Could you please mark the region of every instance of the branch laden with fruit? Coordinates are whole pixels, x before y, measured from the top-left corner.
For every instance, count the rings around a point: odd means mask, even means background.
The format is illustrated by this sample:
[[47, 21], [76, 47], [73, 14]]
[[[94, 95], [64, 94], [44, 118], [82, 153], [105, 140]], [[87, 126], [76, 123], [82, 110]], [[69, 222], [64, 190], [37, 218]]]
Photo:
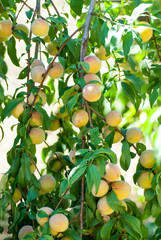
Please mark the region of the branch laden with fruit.
[[[161, 239], [161, 217], [160, 148], [158, 142], [160, 130], [160, 108], [161, 38], [160, 1], [104, 1], [87, 0], [83, 1], [71, 0], [65, 2], [70, 8], [70, 14], [76, 22], [77, 28], [73, 33], [69, 35], [68, 13], [60, 13], [52, 0], [41, 3], [40, 0], [35, 1], [35, 10], [31, 6], [29, 1], [17, 0], [6, 1], [2, 0], [0, 4], [0, 108], [2, 139], [6, 137], [3, 131], [3, 123], [7, 117], [16, 117], [16, 135], [11, 148], [7, 154], [7, 161], [10, 167], [1, 179], [0, 186], [0, 216], [2, 223], [8, 213], [8, 239], [20, 240], [25, 239], [60, 239], [64, 240], [95, 239], [99, 240], [116, 239]], [[123, 174], [131, 174], [131, 167], [134, 161], [139, 158], [133, 178], [135, 184], [144, 190], [144, 199], [146, 203], [141, 211], [133, 199], [131, 192], [131, 185]], [[22, 81], [19, 87], [14, 89], [13, 96], [7, 94], [10, 80], [7, 74], [9, 65], [4, 58], [7, 54], [16, 70], [23, 65], [23, 58], [26, 64], [20, 72], [16, 81]], [[41, 156], [46, 167], [40, 170], [38, 166], [37, 151], [36, 145], [44, 143]], [[154, 231], [152, 235], [145, 220], [153, 216]], [[18, 41], [24, 42], [24, 48], [18, 59]], [[147, 138], [153, 136], [153, 148], [146, 148]], [[121, 157], [115, 149], [115, 145], [121, 146]], [[48, 136], [56, 133], [57, 137], [50, 142]], [[21, 14], [25, 19], [26, 25], [19, 21]], [[146, 121], [138, 121], [146, 114]], [[1, 233], [5, 230], [0, 226]]]

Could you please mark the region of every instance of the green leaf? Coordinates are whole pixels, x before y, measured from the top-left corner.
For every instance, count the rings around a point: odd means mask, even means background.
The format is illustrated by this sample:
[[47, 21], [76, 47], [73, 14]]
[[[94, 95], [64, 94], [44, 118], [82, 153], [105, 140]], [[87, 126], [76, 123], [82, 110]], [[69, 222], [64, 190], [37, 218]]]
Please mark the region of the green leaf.
[[94, 220], [94, 217], [95, 219], [93, 212], [89, 209], [91, 208], [86, 207], [86, 220], [87, 228], [91, 226], [91, 225]]
[[92, 43], [93, 43], [97, 42], [100, 46], [101, 43], [100, 41], [101, 31], [101, 25], [100, 20], [97, 20], [92, 24], [91, 29], [91, 39]]
[[8, 103], [2, 111], [1, 118], [2, 121], [8, 116], [10, 115], [12, 111], [17, 105], [18, 104], [24, 100], [21, 98], [17, 98], [19, 99], [15, 99]]
[[29, 182], [31, 179], [30, 163], [30, 159], [28, 157], [25, 153], [22, 153], [21, 164], [21, 165], [18, 175], [18, 181], [21, 186], [27, 186]]
[[88, 168], [89, 173], [92, 179], [94, 184], [95, 184], [96, 192], [97, 194], [101, 180], [101, 176], [99, 171], [97, 167], [93, 164], [90, 164]]
[[130, 49], [133, 43], [133, 36], [132, 31], [128, 31], [122, 36], [123, 42], [123, 50], [126, 61], [128, 60], [128, 55], [130, 51]]
[[105, 46], [105, 41], [108, 35], [109, 27], [108, 29], [107, 22], [104, 22], [101, 27], [101, 33], [100, 38], [101, 36], [100, 40], [103, 46]]
[[23, 79], [27, 77], [28, 71], [28, 66], [24, 68], [19, 74], [18, 79]]
[[139, 79], [141, 78], [133, 74], [127, 75], [129, 74], [125, 74], [126, 79], [131, 80], [135, 88], [141, 96], [142, 93], [141, 88], [146, 84], [142, 81], [144, 80]]
[[19, 61], [16, 54], [17, 53], [16, 50], [16, 42], [14, 37], [12, 36], [6, 43], [7, 47], [7, 51], [9, 56], [11, 60], [14, 65], [19, 66]]
[[21, 38], [19, 39], [23, 39], [27, 46], [29, 40], [27, 35], [24, 31], [17, 29], [13, 31], [15, 32], [14, 33], [19, 37]]
[[126, 214], [122, 214], [121, 216], [123, 223], [124, 226], [128, 233], [129, 232], [131, 234], [130, 230], [133, 230], [131, 231], [138, 234], [136, 234], [132, 236], [134, 237], [135, 235], [135, 239], [138, 239], [138, 237], [136, 236], [140, 235], [138, 236], [142, 237], [141, 227], [140, 220], [137, 218], [133, 216]]
[[68, 186], [68, 181], [69, 180], [65, 179], [61, 182], [60, 187], [60, 193], [59, 191], [60, 196], [65, 192]]
[[36, 198], [39, 194], [39, 189], [34, 186], [32, 186], [29, 190], [27, 194], [27, 197], [26, 204], [28, 204]]
[[75, 59], [75, 60], [79, 60], [80, 52], [80, 44], [78, 43], [79, 42], [73, 39], [70, 39], [67, 43], [67, 45], [70, 51]]
[[97, 157], [99, 157], [100, 154], [103, 154], [105, 157], [107, 155], [111, 160], [113, 163], [117, 163], [117, 159], [116, 155], [111, 149], [107, 148], [103, 149], [104, 148], [100, 148], [100, 149], [94, 152], [94, 154], [90, 157], [91, 159]]
[[83, 175], [87, 168], [87, 166], [81, 166], [77, 165], [79, 166], [74, 167], [71, 171], [68, 177], [69, 185], [71, 185], [76, 181]]
[[0, 106], [4, 100], [4, 90], [1, 84], [0, 85]]
[[76, 15], [80, 16], [82, 12], [83, 4], [83, 0], [78, 0], [80, 1], [76, 0], [71, 0], [70, 2], [70, 6], [73, 11], [74, 11]]
[[148, 8], [153, 5], [151, 4], [143, 3], [141, 4], [133, 10], [133, 11], [130, 18], [130, 23], [134, 22], [140, 15], [141, 14]]
[[128, 170], [131, 162], [130, 147], [128, 142], [126, 141], [124, 141], [122, 147], [122, 154], [120, 160], [120, 164], [122, 168], [126, 171]]
[[74, 107], [77, 102], [80, 95], [80, 93], [77, 93], [76, 95], [69, 100], [67, 104], [67, 109], [69, 113]]
[[113, 192], [115, 191], [111, 191], [110, 194], [109, 192], [106, 198], [108, 204], [114, 211], [118, 212], [120, 204], [118, 199], [115, 193]]
[[27, 11], [25, 12], [28, 19], [31, 19], [32, 15], [32, 10]]
[[35, 109], [43, 115], [43, 125], [42, 123], [43, 129], [50, 129], [51, 124], [51, 120], [46, 111], [44, 111], [46, 110], [42, 108], [36, 105], [35, 104]]
[[106, 223], [105, 223], [101, 229], [101, 239], [104, 240], [109, 240], [111, 235], [110, 234], [113, 226], [115, 225], [116, 221], [115, 219], [112, 219], [110, 220]]
[[0, 69], [4, 75], [7, 73], [8, 69], [7, 65], [3, 58], [0, 56]]
[[87, 204], [92, 211], [94, 212], [96, 209], [96, 199], [91, 193], [87, 193], [86, 191], [85, 195], [85, 199], [87, 203]]

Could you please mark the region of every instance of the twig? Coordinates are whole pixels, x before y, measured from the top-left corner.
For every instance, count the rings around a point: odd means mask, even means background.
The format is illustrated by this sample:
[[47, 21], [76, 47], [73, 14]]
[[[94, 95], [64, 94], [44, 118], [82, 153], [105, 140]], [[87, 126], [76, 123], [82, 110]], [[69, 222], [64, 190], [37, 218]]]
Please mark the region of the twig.
[[90, 106], [89, 105], [89, 109], [90, 109], [97, 115], [105, 121], [106, 121], [104, 117], [95, 110]]
[[36, 163], [35, 162], [27, 152], [26, 153], [27, 155], [35, 167], [40, 176], [42, 176], [42, 175], [37, 167]]
[[153, 33], [153, 37], [156, 49], [159, 60], [161, 63], [161, 54], [160, 56], [161, 50], [157, 47], [159, 46], [161, 48], [157, 43], [156, 36], [155, 38], [155, 33]]
[[15, 23], [16, 22], [20, 13], [25, 5], [25, 3], [29, 0], [26, 0], [24, 4], [23, 4], [19, 10], [17, 15], [15, 19]]
[[[51, 16], [51, 14], [48, 6], [46, 6], [47, 12], [48, 10], [48, 15]], [[44, 1], [47, 2], [47, 0]]]
[[85, 99], [85, 103], [88, 114], [89, 119], [90, 123], [90, 127], [93, 128], [93, 125], [91, 116], [89, 106], [86, 100]]
[[84, 193], [85, 185], [85, 181], [84, 177], [82, 177], [81, 182], [81, 201], [80, 216], [80, 228], [81, 232], [80, 236], [82, 237], [83, 225], [83, 216], [84, 210], [83, 212], [84, 208]]
[[59, 12], [52, 0], [50, 0], [50, 2], [54, 8], [58, 16], [60, 16]]
[[[39, 58], [38, 57], [38, 51], [40, 43], [40, 41], [38, 41], [36, 42], [35, 51], [35, 59]], [[36, 13], [37, 11], [39, 15], [40, 13], [40, 0], [37, 0], [36, 3]]]

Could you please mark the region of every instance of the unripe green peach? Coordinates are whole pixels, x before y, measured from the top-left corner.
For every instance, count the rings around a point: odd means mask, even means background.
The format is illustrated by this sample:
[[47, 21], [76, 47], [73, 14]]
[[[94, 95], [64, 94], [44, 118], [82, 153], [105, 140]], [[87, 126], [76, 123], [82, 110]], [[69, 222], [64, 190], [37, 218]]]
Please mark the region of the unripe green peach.
[[68, 219], [64, 214], [60, 213], [56, 213], [56, 214], [51, 217], [50, 217], [49, 221], [49, 225], [51, 229], [57, 232], [63, 232], [67, 230], [69, 225], [69, 223]]
[[117, 111], [111, 111], [107, 113], [106, 118], [106, 122], [109, 126], [114, 127], [119, 125], [122, 119], [122, 118], [121, 114]]
[[126, 139], [128, 142], [134, 144], [132, 143], [136, 143], [139, 142], [142, 138], [143, 134], [141, 130], [139, 128], [135, 127], [131, 128], [129, 128], [126, 133]]
[[37, 111], [34, 111], [34, 113], [33, 111], [29, 122], [32, 127], [39, 126], [41, 126], [43, 122], [43, 118], [42, 114]]
[[[46, 222], [47, 223], [48, 222], [50, 214], [51, 215], [53, 211], [54, 210], [49, 207], [43, 207], [39, 209], [36, 215], [36, 219], [39, 224], [39, 225], [44, 226]], [[39, 211], [41, 211], [45, 212], [48, 216], [49, 217], [42, 217], [42, 218], [38, 216]]]
[[50, 69], [48, 73], [48, 74], [51, 78], [56, 79], [60, 78], [63, 74], [64, 73], [64, 69], [62, 65], [60, 63], [54, 62], [52, 67]]
[[44, 43], [49, 43], [50, 41], [50, 36], [48, 34], [42, 39], [46, 42]]
[[41, 144], [45, 139], [45, 133], [42, 129], [37, 127], [34, 127], [30, 130], [29, 135], [32, 142], [32, 144]]
[[52, 236], [56, 236], [58, 238], [62, 237], [64, 235], [61, 233], [57, 234], [59, 233], [55, 231], [50, 227], [50, 233]]
[[49, 28], [49, 24], [44, 20], [40, 18], [38, 18], [32, 22], [31, 29], [34, 35], [41, 37], [42, 37], [48, 34]]
[[111, 56], [111, 54], [107, 56], [105, 55], [107, 54], [106, 49], [102, 46], [99, 48], [95, 48], [95, 52], [94, 50], [96, 56], [101, 60], [108, 60]]
[[18, 103], [14, 109], [12, 111], [12, 115], [16, 118], [18, 119], [22, 112], [24, 112], [24, 108], [25, 102], [24, 101], [19, 103]]
[[38, 59], [34, 59], [34, 60], [31, 65], [31, 68], [34, 68], [36, 66], [41, 66], [45, 67], [42, 61]]
[[[20, 30], [24, 32], [28, 35], [29, 33], [29, 31], [27, 27], [25, 26], [27, 25], [21, 24], [16, 24], [14, 28], [14, 30]], [[13, 33], [15, 37], [15, 38], [19, 39], [23, 39], [17, 35], [15, 34], [17, 33]]]
[[93, 196], [98, 197], [102, 197], [107, 193], [109, 189], [109, 185], [108, 184], [105, 180], [101, 180], [97, 194], [96, 195], [96, 190], [95, 183], [92, 188], [92, 189], [91, 193], [92, 191]]
[[46, 71], [44, 67], [39, 65], [34, 67], [31, 69], [31, 77], [33, 81], [37, 83], [41, 83], [43, 81], [44, 77], [43, 77]]
[[[46, 103], [46, 96], [44, 92], [40, 90], [37, 97], [36, 98], [35, 104], [39, 102], [40, 104], [44, 106]], [[31, 104], [33, 103], [34, 97], [33, 93], [31, 91], [31, 95], [30, 93], [28, 100], [28, 103]]]
[[140, 161], [141, 165], [145, 168], [153, 168], [154, 164], [155, 166], [156, 161], [155, 159], [153, 150], [146, 150], [142, 152], [140, 157]]
[[115, 211], [111, 208], [110, 207], [107, 202], [106, 197], [106, 196], [102, 197], [101, 197], [98, 202], [97, 204], [97, 208], [102, 216], [108, 215], [114, 212]]
[[111, 184], [112, 189], [115, 193], [118, 199], [121, 200], [122, 200], [128, 197], [131, 191], [131, 187], [127, 182], [123, 181], [116, 181]]
[[56, 118], [52, 120], [51, 121], [51, 125], [49, 130], [51, 131], [55, 131], [59, 129], [60, 127], [60, 120]]
[[0, 42], [6, 42], [8, 39], [8, 37], [0, 37]]
[[71, 240], [71, 238], [66, 236], [62, 238], [60, 239], [62, 240]]
[[12, 23], [8, 20], [1, 20], [0, 23], [0, 37], [5, 38], [9, 38], [11, 36], [12, 32]]
[[15, 190], [12, 196], [12, 200], [16, 203], [19, 202], [22, 197], [21, 191], [17, 188], [15, 188]]
[[83, 88], [82, 92], [84, 99], [90, 102], [95, 102], [99, 100], [101, 96], [101, 90], [99, 86], [95, 84], [88, 84]]
[[[153, 34], [153, 29], [149, 27], [148, 26], [151, 26], [148, 22], [141, 21], [143, 22], [139, 22], [137, 25], [136, 27], [135, 25], [135, 30], [139, 33], [142, 39], [142, 40], [144, 43], [148, 41], [152, 38]], [[149, 25], [147, 26], [140, 26], [142, 24]]]
[[100, 82], [100, 83], [93, 83], [96, 84], [99, 86], [101, 85], [101, 80], [100, 79], [96, 74], [85, 74], [84, 77], [84, 79], [86, 83], [90, 83], [90, 82], [95, 80], [99, 82]]
[[48, 53], [53, 56], [55, 56], [56, 55], [58, 51], [57, 46], [53, 43], [49, 43], [46, 48]]
[[34, 231], [33, 227], [29, 225], [26, 225], [24, 226], [19, 230], [18, 235], [18, 239], [20, 240], [24, 239], [25, 236], [30, 233], [34, 232]]
[[96, 56], [90, 55], [88, 57], [87, 55], [84, 59], [84, 62], [89, 64], [89, 73], [96, 73], [100, 70], [101, 66], [101, 62]]
[[31, 173], [34, 173], [36, 169], [35, 165], [31, 163], [30, 168]]
[[48, 174], [41, 176], [40, 180], [39, 178], [40, 188], [41, 192], [46, 193], [51, 192], [55, 189], [56, 183], [56, 181], [54, 177]]
[[105, 168], [105, 172], [104, 177], [107, 181], [111, 182], [115, 181], [120, 178], [121, 173], [119, 167], [115, 164], [111, 163], [107, 163], [109, 164], [106, 164]]
[[75, 148], [73, 149], [69, 152], [69, 156], [70, 160], [74, 165], [75, 163], [75, 154], [77, 151], [77, 149]]
[[[113, 143], [117, 143], [118, 142], [122, 139], [122, 135], [116, 130], [115, 129], [114, 136]], [[106, 139], [107, 136], [112, 132], [109, 128], [108, 126], [104, 129], [103, 134], [104, 139]]]
[[85, 110], [81, 109], [77, 110], [73, 113], [72, 118], [72, 122], [75, 127], [80, 127], [78, 128], [85, 126], [88, 122], [89, 119], [88, 114]]
[[154, 176], [155, 175], [151, 172], [144, 170], [139, 176], [137, 180], [137, 184], [140, 185], [138, 186], [144, 189], [146, 189], [151, 188], [152, 182], [152, 180]]
[[49, 158], [47, 163], [50, 169], [55, 172], [58, 172], [66, 166], [66, 163], [63, 158], [64, 154], [61, 152], [56, 152], [52, 154]]

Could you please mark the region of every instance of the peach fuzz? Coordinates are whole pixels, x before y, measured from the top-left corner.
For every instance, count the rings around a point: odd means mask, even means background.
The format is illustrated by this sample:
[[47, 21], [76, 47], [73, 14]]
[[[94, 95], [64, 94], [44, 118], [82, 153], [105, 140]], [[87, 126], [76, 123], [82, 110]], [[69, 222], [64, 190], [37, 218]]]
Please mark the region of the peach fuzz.
[[77, 110], [73, 113], [72, 118], [72, 122], [75, 127], [80, 127], [78, 128], [85, 126], [88, 122], [89, 119], [88, 114], [85, 110], [81, 109], [83, 110]]
[[114, 212], [115, 211], [111, 208], [110, 207], [107, 202], [106, 197], [106, 196], [102, 197], [101, 197], [98, 202], [97, 204], [97, 208], [102, 216], [108, 215]]
[[44, 79], [43, 75], [44, 75], [46, 71], [44, 67], [39, 65], [34, 67], [31, 69], [31, 77], [33, 81], [37, 83], [41, 83], [43, 80]]
[[55, 188], [56, 184], [56, 180], [55, 179], [52, 175], [47, 174], [42, 176], [41, 177], [39, 180], [40, 186], [40, 190], [44, 192], [45, 193], [52, 192]]
[[16, 204], [19, 200], [20, 202], [20, 200], [22, 197], [21, 191], [17, 188], [15, 188], [15, 190], [12, 196], [12, 199]]
[[84, 62], [89, 64], [89, 73], [96, 73], [100, 70], [101, 66], [101, 61], [96, 56], [90, 55], [88, 56], [87, 56], [84, 58]]
[[[36, 98], [35, 104], [39, 102], [40, 104], [44, 106], [46, 103], [46, 96], [44, 92], [40, 90], [37, 97]], [[34, 100], [34, 96], [32, 92], [31, 93], [29, 96], [28, 101], [29, 104], [32, 104]]]
[[49, 43], [46, 48], [48, 53], [53, 56], [55, 56], [56, 55], [58, 51], [57, 46], [53, 43]]
[[141, 165], [145, 168], [153, 168], [153, 166], [154, 166], [156, 162], [153, 150], [146, 150], [142, 152], [140, 157], [140, 161]]
[[[39, 209], [36, 215], [36, 219], [39, 224], [39, 225], [44, 226], [44, 224], [48, 222], [50, 214], [51, 215], [53, 211], [54, 210], [49, 207], [43, 207]], [[38, 216], [38, 212], [41, 211], [45, 212], [48, 216], [49, 217], [42, 217], [42, 218]]]
[[121, 123], [122, 119], [122, 118], [121, 114], [117, 111], [111, 111], [109, 112], [108, 112], [105, 119], [106, 119], [106, 123], [110, 126], [113, 127], [117, 126]]
[[107, 181], [111, 182], [115, 181], [120, 178], [121, 173], [119, 167], [115, 164], [111, 163], [107, 163], [109, 164], [106, 164], [105, 168], [105, 172], [104, 177]]
[[99, 77], [95, 74], [89, 73], [91, 74], [86, 74], [84, 75], [84, 79], [86, 83], [90, 83], [90, 82], [95, 80], [99, 82], [100, 82], [100, 83], [93, 83], [96, 84], [99, 86], [101, 86], [101, 82], [101, 81]]
[[26, 225], [24, 226], [19, 230], [18, 235], [18, 239], [20, 240], [24, 239], [25, 236], [29, 233], [34, 232], [34, 231], [33, 227], [29, 225]]
[[101, 90], [99, 86], [95, 84], [88, 84], [83, 88], [82, 92], [84, 99], [90, 102], [95, 102], [99, 100], [101, 96]]
[[135, 127], [131, 128], [129, 128], [126, 133], [126, 139], [128, 142], [134, 144], [132, 143], [136, 143], [139, 142], [142, 138], [143, 134], [141, 130], [139, 128]]
[[121, 200], [122, 200], [128, 197], [131, 191], [131, 187], [127, 182], [123, 181], [116, 181], [111, 184], [112, 189], [115, 193], [118, 199]]
[[34, 111], [34, 113], [33, 111], [29, 122], [31, 124], [29, 125], [33, 127], [37, 126], [41, 126], [43, 122], [43, 118], [42, 114], [37, 111]]
[[18, 119], [22, 112], [24, 112], [24, 108], [25, 102], [24, 101], [19, 103], [18, 103], [14, 109], [11, 111], [13, 112], [11, 112], [14, 117]]
[[37, 19], [33, 21], [31, 25], [31, 29], [34, 35], [37, 36], [42, 37], [48, 34], [49, 28], [49, 24], [44, 20], [40, 18], [37, 18]]
[[[115, 129], [114, 136], [113, 143], [117, 143], [118, 142], [122, 139], [122, 135], [116, 130]], [[103, 131], [103, 136], [105, 140], [107, 136], [112, 132], [109, 128], [108, 125]]]
[[63, 74], [64, 73], [64, 69], [62, 65], [60, 63], [54, 62], [52, 67], [50, 69], [48, 73], [48, 74], [51, 78], [56, 79], [60, 78]]
[[29, 135], [29, 136], [32, 142], [32, 144], [41, 144], [45, 139], [45, 133], [42, 129], [37, 127], [34, 127], [30, 130]]
[[95, 184], [93, 185], [92, 190], [93, 191], [91, 191], [93, 196], [98, 197], [102, 197], [107, 193], [109, 189], [109, 185], [108, 184], [105, 180], [101, 180], [98, 191], [96, 194], [96, 189]]
[[64, 214], [60, 213], [56, 213], [56, 214], [52, 216], [49, 220], [49, 224], [50, 228], [56, 232], [63, 232], [67, 230], [68, 228], [69, 223], [68, 219]]
[[9, 38], [11, 36], [12, 32], [12, 23], [8, 20], [1, 20], [0, 23], [0, 37], [5, 38]]
[[42, 61], [38, 59], [34, 59], [34, 60], [31, 65], [31, 68], [34, 68], [36, 66], [41, 66], [45, 67]]
[[146, 170], [145, 170], [142, 172], [141, 173], [138, 178], [137, 181], [138, 186], [144, 189], [148, 189], [151, 188], [152, 182], [152, 178], [153, 180], [154, 175], [153, 173]]

